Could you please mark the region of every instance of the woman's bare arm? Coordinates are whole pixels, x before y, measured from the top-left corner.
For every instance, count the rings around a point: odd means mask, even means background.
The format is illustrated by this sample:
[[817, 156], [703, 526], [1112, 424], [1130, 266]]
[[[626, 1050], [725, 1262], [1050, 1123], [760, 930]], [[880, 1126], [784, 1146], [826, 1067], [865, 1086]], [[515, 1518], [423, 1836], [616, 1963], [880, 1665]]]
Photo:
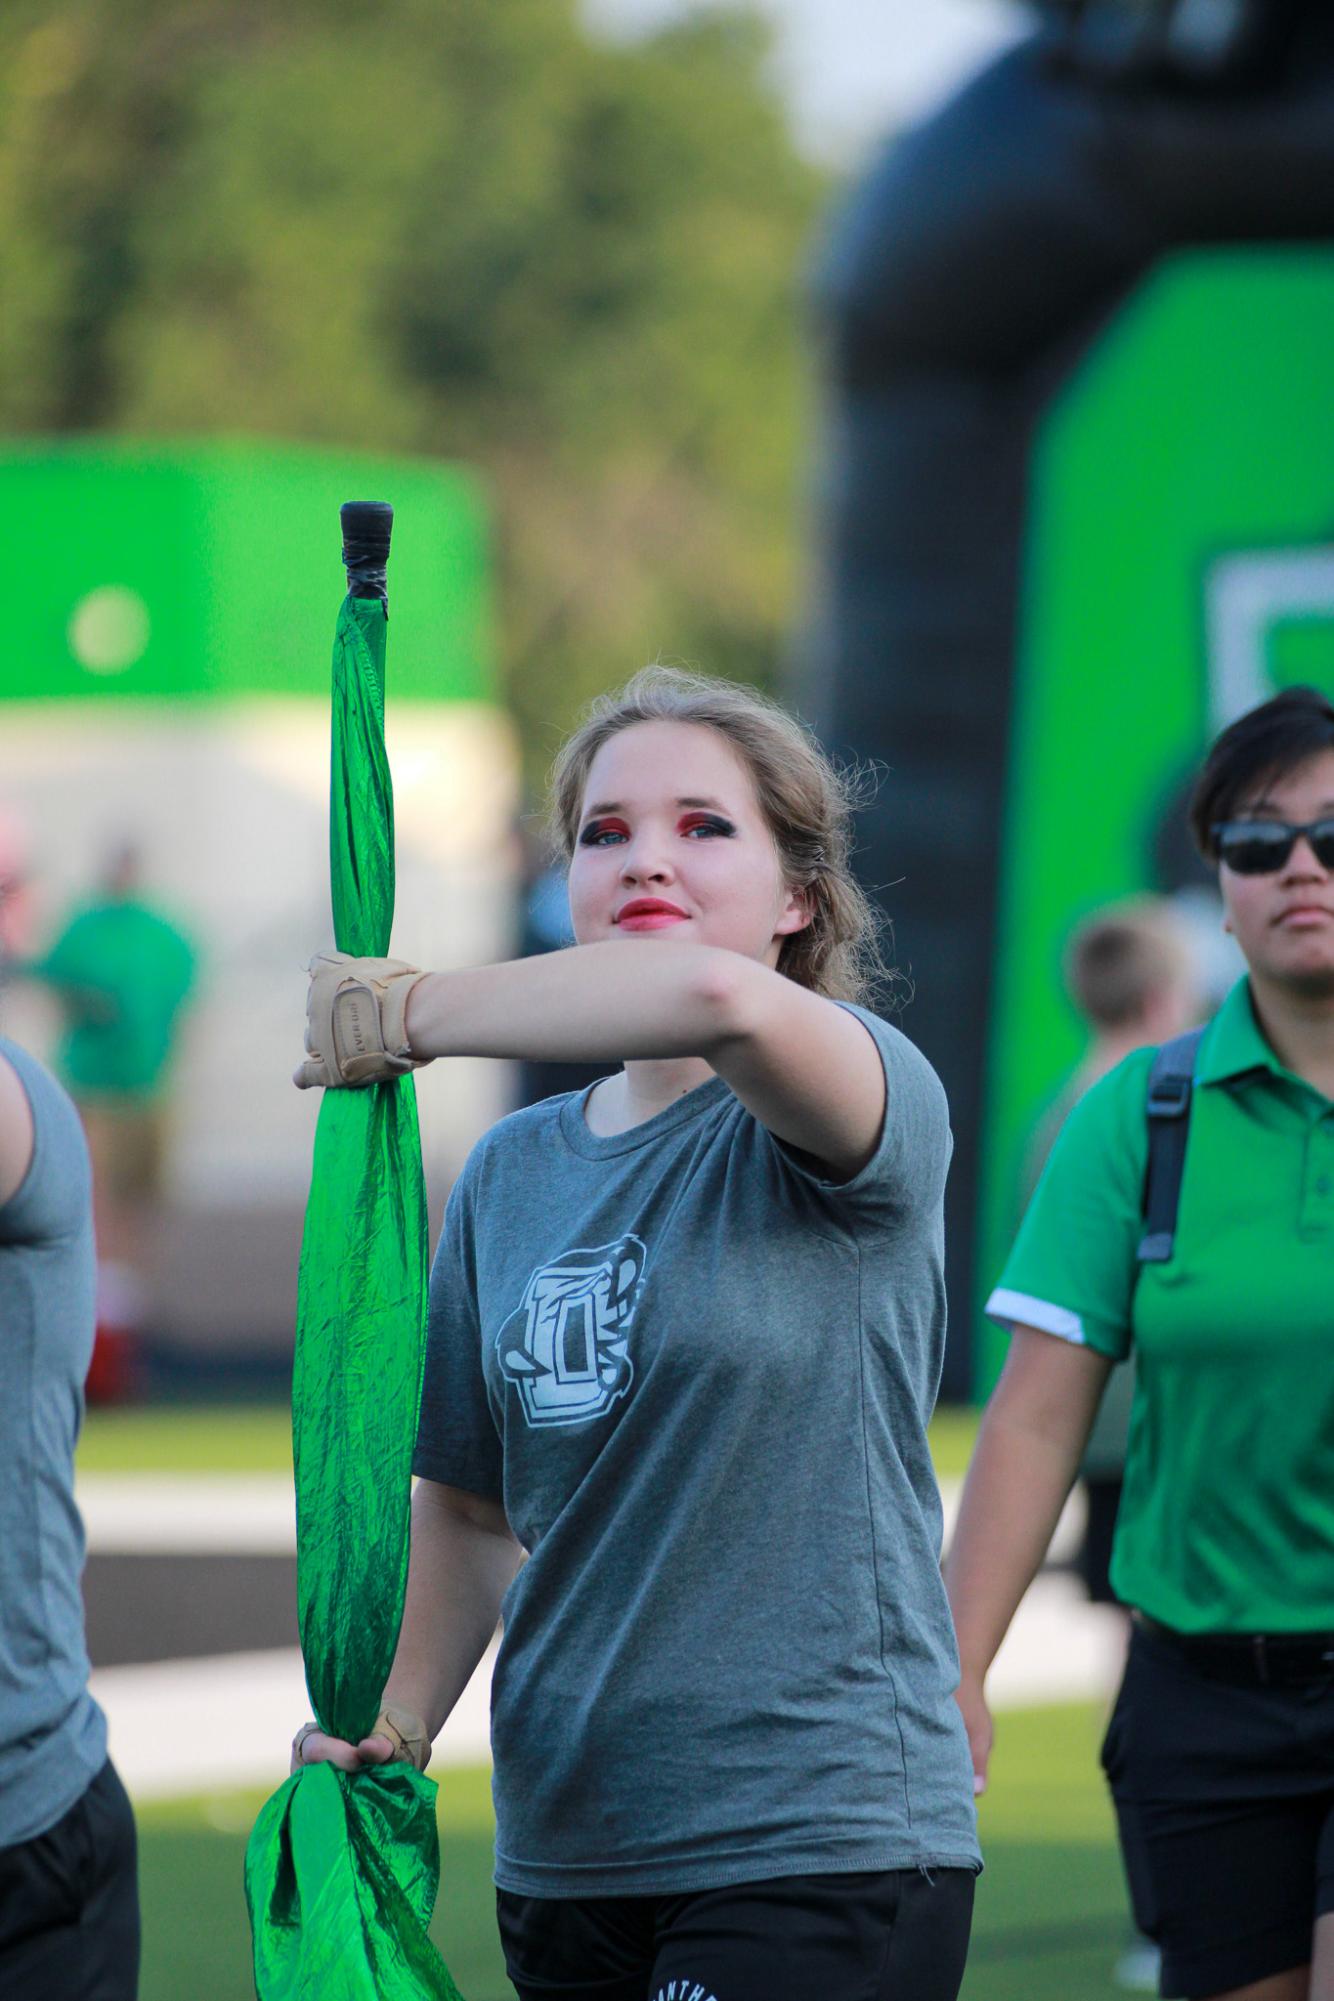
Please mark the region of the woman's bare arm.
[[[396, 1655], [382, 1698], [382, 1706], [398, 1705], [422, 1720], [433, 1742], [486, 1650], [498, 1620], [502, 1599], [522, 1560], [522, 1552], [498, 1504], [428, 1480], [420, 1480], [413, 1494], [410, 1562], [403, 1620]], [[384, 1736], [371, 1735], [356, 1745], [313, 1731], [302, 1743], [301, 1762], [329, 1761], [349, 1770], [386, 1761], [394, 1748]]]
[[992, 1726], [983, 1695], [985, 1678], [1021, 1600], [1045, 1558], [1059, 1515], [1071, 1488], [1112, 1364], [1097, 1352], [1025, 1325], [1014, 1329], [1006, 1366], [982, 1418], [946, 1566], [946, 1579], [958, 1640], [961, 1674], [958, 1698], [967, 1725], [979, 1791], [985, 1782]]
[[774, 1133], [847, 1177], [863, 1166], [875, 1148], [885, 1113], [884, 1072], [873, 1040], [855, 1016], [756, 961], [722, 948], [658, 940], [601, 942], [495, 966], [427, 975], [412, 989], [406, 1009], [406, 1032], [414, 1057], [474, 1055], [568, 1062], [703, 1057], [762, 1123]]
[[462, 1693], [495, 1631], [504, 1594], [520, 1566], [523, 1553], [497, 1503], [427, 1480], [419, 1480], [413, 1494], [411, 1551], [404, 1616], [396, 1655], [384, 1693], [385, 1703], [402, 1703], [425, 1721], [433, 1740]]

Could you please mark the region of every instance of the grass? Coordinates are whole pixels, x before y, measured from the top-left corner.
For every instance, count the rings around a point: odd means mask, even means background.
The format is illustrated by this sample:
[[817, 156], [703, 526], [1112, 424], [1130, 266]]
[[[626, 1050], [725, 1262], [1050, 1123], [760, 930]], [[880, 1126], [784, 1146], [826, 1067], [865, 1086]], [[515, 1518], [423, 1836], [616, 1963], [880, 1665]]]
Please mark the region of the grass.
[[[79, 1470], [91, 1474], [155, 1472], [202, 1473], [292, 1473], [290, 1415], [284, 1405], [207, 1405], [92, 1410], [88, 1415], [78, 1450]], [[943, 1479], [963, 1476], [976, 1429], [977, 1413], [971, 1409], [952, 1407], [938, 1410], [930, 1427], [930, 1443], [938, 1474]]]
[[[1125, 1908], [1111, 1818], [1095, 1762], [1101, 1715], [1090, 1705], [1012, 1713], [1001, 1718], [992, 1793], [981, 1803], [986, 1870], [979, 1884], [972, 1952], [961, 2001], [1116, 2001], [1109, 1971], [1126, 1935]], [[139, 1809], [145, 1944], [141, 2001], [254, 2001], [240, 1876], [245, 1842], [262, 1795], [231, 1793], [196, 1800], [146, 1805]], [[491, 1816], [488, 1777], [483, 1769], [446, 1772], [440, 1795], [442, 1886], [433, 1932], [467, 2001], [513, 2001], [496, 1944], [491, 1883]]]
[[1070, 1705], [1000, 1715], [989, 1791], [980, 1804], [979, 1821], [986, 1868], [978, 1886], [972, 1949], [961, 2001], [1052, 2001], [1077, 1994], [1081, 2001], [1111, 2001], [1121, 1993], [1111, 1979], [1112, 1964], [1128, 1941], [1128, 1916], [1112, 1812], [1096, 1757], [1105, 1719], [1099, 1705]]
[[89, 1411], [78, 1449], [78, 1470], [86, 1474], [161, 1472], [184, 1473], [283, 1473], [292, 1476], [291, 1415], [284, 1405], [241, 1406], [212, 1405], [109, 1409]]
[[966, 1471], [980, 1414], [976, 1409], [963, 1406], [943, 1406], [938, 1408], [931, 1421], [928, 1435], [931, 1452], [938, 1479], [962, 1478]]
[[[242, 1889], [243, 1851], [265, 1794], [253, 1790], [137, 1806], [144, 1949], [139, 2001], [254, 2001], [249, 1934]], [[495, 1934], [491, 1877], [493, 1827], [488, 1770], [480, 1768], [450, 1771], [440, 1795], [441, 1883], [432, 1933], [468, 2001], [513, 2001]]]

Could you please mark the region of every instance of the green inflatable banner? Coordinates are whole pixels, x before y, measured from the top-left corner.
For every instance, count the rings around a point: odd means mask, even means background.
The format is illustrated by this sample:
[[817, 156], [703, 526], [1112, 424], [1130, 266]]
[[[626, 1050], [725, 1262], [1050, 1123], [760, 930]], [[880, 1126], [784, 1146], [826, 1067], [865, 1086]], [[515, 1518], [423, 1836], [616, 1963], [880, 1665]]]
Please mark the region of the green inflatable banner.
[[1184, 814], [1195, 772], [1216, 732], [1284, 687], [1306, 682], [1334, 695], [1334, 252], [1323, 245], [1198, 250], [1163, 259], [1105, 324], [1045, 415], [1030, 470], [1024, 589], [1016, 645], [991, 1023], [977, 1266], [977, 1394], [988, 1394], [1007, 1354], [1008, 1336], [981, 1316], [1018, 1226], [1031, 1138], [1080, 1057], [1083, 1030], [1062, 988], [1061, 952], [1076, 922], [1122, 897], [1151, 892], [1168, 897], [1196, 945], [1197, 968], [1212, 1007], [1243, 967], [1226, 953], [1216, 885], [1191, 848]]
[[[354, 1743], [366, 1735], [378, 1714], [401, 1623], [408, 1565], [411, 1466], [424, 1356], [428, 1231], [414, 1082], [407, 1076], [382, 1086], [326, 1093], [320, 1110], [301, 1256], [293, 1392], [300, 1637], [314, 1716], [323, 1730]], [[463, 2001], [427, 1934], [440, 1874], [434, 1784], [407, 1763], [395, 1762], [349, 1774], [325, 1762], [303, 1766], [265, 1803], [248, 1843], [245, 1873], [258, 2001]], [[331, 867], [335, 939], [339, 950], [382, 957], [389, 949], [395, 891], [392, 788], [384, 746], [384, 673], [387, 619], [384, 573], [393, 511], [378, 503], [358, 503], [342, 509], [349, 589], [339, 616], [333, 649]]]

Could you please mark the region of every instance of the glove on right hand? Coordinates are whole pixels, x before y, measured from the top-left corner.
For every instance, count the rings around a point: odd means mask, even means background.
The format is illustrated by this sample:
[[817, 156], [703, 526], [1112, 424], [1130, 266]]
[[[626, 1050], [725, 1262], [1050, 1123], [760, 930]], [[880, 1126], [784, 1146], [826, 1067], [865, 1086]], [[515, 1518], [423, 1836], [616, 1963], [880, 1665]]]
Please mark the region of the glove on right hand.
[[387, 1705], [380, 1713], [368, 1734], [386, 1737], [394, 1747], [392, 1759], [408, 1761], [423, 1773], [430, 1759], [432, 1747], [424, 1722], [413, 1712], [399, 1705]]
[[407, 999], [414, 985], [425, 975], [420, 969], [396, 959], [360, 957], [334, 951], [317, 954], [310, 963], [311, 984], [307, 1003], [306, 1059], [293, 1074], [297, 1087], [360, 1087], [394, 1079], [431, 1060], [411, 1056], [405, 1026]]

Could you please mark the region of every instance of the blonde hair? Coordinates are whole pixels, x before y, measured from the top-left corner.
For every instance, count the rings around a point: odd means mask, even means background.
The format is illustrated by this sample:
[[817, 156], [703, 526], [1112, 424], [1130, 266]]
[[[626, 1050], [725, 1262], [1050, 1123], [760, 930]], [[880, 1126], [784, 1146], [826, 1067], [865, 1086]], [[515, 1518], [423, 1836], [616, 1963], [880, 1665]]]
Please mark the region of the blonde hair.
[[574, 850], [589, 771], [597, 752], [615, 734], [643, 722], [668, 720], [713, 728], [728, 741], [749, 771], [788, 886], [806, 892], [811, 915], [806, 927], [783, 938], [776, 970], [810, 990], [833, 1000], [873, 1001], [881, 984], [891, 979], [880, 955], [877, 913], [850, 870], [852, 813], [861, 800], [858, 776], [839, 772], [808, 729], [784, 709], [750, 687], [661, 665], [641, 669], [623, 688], [597, 698], [559, 751], [551, 773], [549, 820], [554, 847], [568, 862]]

